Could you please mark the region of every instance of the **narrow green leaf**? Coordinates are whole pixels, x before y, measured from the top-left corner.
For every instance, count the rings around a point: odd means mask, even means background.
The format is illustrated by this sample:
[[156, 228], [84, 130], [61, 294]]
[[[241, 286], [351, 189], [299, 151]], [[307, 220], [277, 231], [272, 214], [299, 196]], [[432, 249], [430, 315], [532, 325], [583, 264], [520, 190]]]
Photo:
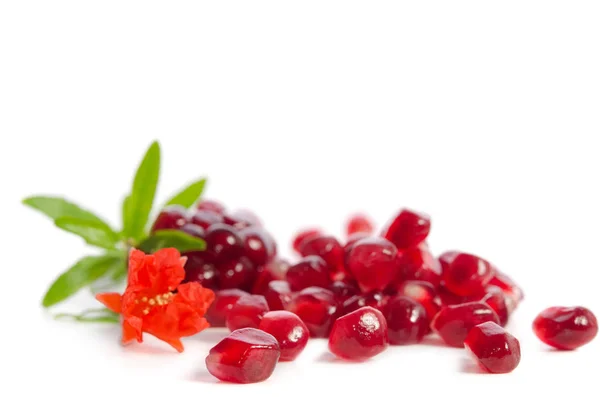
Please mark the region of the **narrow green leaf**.
[[106, 228], [111, 229], [111, 227], [103, 220], [89, 211], [81, 208], [77, 205], [59, 197], [43, 196], [33, 196], [23, 200], [23, 204], [24, 204], [45, 214], [54, 220], [65, 217], [75, 218], [78, 219], [92, 221], [103, 224]]
[[144, 235], [146, 226], [153, 204], [160, 173], [160, 148], [159, 143], [155, 141], [149, 148], [139, 166], [134, 179], [132, 189], [129, 197], [125, 200], [123, 225], [125, 237], [137, 240], [141, 239]]
[[87, 322], [110, 323], [119, 323], [119, 315], [107, 309], [90, 309], [86, 310], [79, 314], [61, 313], [55, 315], [55, 319], [63, 319], [65, 318], [80, 322]]
[[91, 220], [87, 220], [70, 217], [63, 217], [56, 219], [55, 223], [57, 227], [82, 237], [88, 244], [108, 249], [115, 248], [115, 245], [119, 242], [119, 238], [117, 234], [103, 223]]
[[81, 259], [74, 265], [56, 279], [47, 292], [42, 303], [44, 307], [50, 307], [66, 299], [84, 287], [90, 284], [103, 276], [118, 263], [122, 263], [122, 257], [115, 254], [108, 254], [100, 256], [88, 256]]
[[174, 196], [168, 201], [166, 205], [180, 205], [187, 208], [191, 207], [200, 197], [204, 189], [206, 179], [202, 179], [197, 181], [190, 184]]
[[205, 249], [206, 245], [204, 240], [192, 236], [180, 231], [174, 230], [161, 230], [156, 232], [141, 242], [139, 248], [146, 253], [152, 253], [163, 248], [174, 248], [181, 252], [196, 251], [201, 251]]

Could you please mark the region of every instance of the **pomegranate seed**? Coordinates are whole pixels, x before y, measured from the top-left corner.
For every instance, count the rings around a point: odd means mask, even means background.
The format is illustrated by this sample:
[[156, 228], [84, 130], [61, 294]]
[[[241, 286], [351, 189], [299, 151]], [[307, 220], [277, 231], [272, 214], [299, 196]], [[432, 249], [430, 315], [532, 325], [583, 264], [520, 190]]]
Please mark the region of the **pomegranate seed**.
[[239, 218], [238, 216], [231, 214], [225, 214], [223, 217], [223, 221], [224, 223], [233, 227], [238, 230], [242, 230], [253, 225], [250, 223], [245, 219]]
[[163, 209], [157, 217], [151, 229], [153, 231], [172, 229], [179, 229], [188, 222], [188, 214], [187, 209], [181, 206], [170, 206]]
[[361, 214], [358, 214], [351, 217], [348, 221], [346, 225], [346, 236], [350, 237], [356, 233], [373, 234], [374, 228], [372, 221], [366, 216]]
[[268, 285], [271, 281], [278, 280], [284, 280], [288, 269], [290, 267], [290, 263], [284, 259], [280, 258], [276, 258], [263, 267], [257, 270], [257, 277], [254, 285], [252, 289], [252, 294], [263, 294], [266, 290]]
[[300, 252], [302, 256], [317, 255], [324, 259], [328, 266], [330, 273], [334, 274], [338, 272], [344, 272], [344, 250], [335, 237], [329, 236], [316, 236], [304, 240]]
[[328, 268], [326, 263], [320, 256], [310, 255], [305, 257], [297, 264], [289, 268], [286, 275], [286, 279], [293, 291], [298, 291], [313, 286], [326, 288], [331, 282], [328, 272]]
[[446, 264], [443, 274], [443, 280], [447, 289], [457, 295], [462, 296], [473, 296], [482, 293], [493, 276], [493, 268], [489, 262], [477, 256], [466, 253], [458, 253], [451, 261]]
[[222, 381], [238, 383], [254, 383], [263, 381], [270, 377], [280, 357], [280, 349], [277, 341], [272, 335], [257, 329], [245, 328], [234, 331], [211, 349], [205, 361], [208, 371], [214, 376]]
[[207, 249], [214, 254], [216, 261], [221, 262], [239, 257], [243, 250], [243, 243], [237, 231], [231, 226], [223, 224], [216, 224], [208, 227], [206, 234], [206, 239]]
[[509, 300], [513, 305], [513, 309], [523, 300], [524, 294], [522, 290], [511, 278], [506, 275], [495, 269], [494, 275], [488, 284], [500, 287], [507, 295], [510, 299]]
[[205, 229], [207, 229], [212, 225], [223, 223], [223, 217], [221, 214], [204, 210], [200, 210], [193, 215], [190, 222]]
[[356, 295], [360, 293], [359, 289], [355, 282], [348, 280], [347, 281], [339, 280], [340, 281], [335, 281], [330, 285], [328, 289], [333, 292], [338, 302], [343, 302], [349, 298]]
[[455, 347], [462, 347], [469, 331], [475, 326], [488, 321], [499, 323], [498, 315], [486, 304], [481, 302], [470, 302], [462, 304], [444, 307], [432, 320], [431, 327], [435, 332], [437, 332], [447, 345]]
[[338, 357], [349, 360], [364, 360], [373, 357], [382, 352], [387, 348], [388, 342], [388, 327], [385, 319], [383, 315], [379, 310], [369, 307], [362, 308], [338, 318], [334, 324], [329, 337], [329, 350]]
[[356, 280], [362, 291], [366, 292], [374, 290], [383, 290], [396, 276], [398, 272], [397, 249], [391, 242], [379, 237], [371, 237], [359, 241], [354, 244], [347, 258], [347, 267]]
[[196, 209], [200, 210], [207, 211], [215, 213], [222, 214], [225, 212], [225, 207], [220, 203], [215, 201], [209, 200], [204, 200], [200, 202], [199, 202]]
[[593, 340], [598, 332], [598, 324], [597, 319], [591, 311], [586, 308], [578, 306], [572, 307], [564, 307], [558, 306], [546, 309], [537, 316], [533, 323], [533, 329], [537, 337], [543, 342], [552, 347], [562, 350], [573, 350], [586, 344]]
[[415, 343], [419, 343], [429, 332], [429, 317], [424, 307], [416, 301], [406, 296], [397, 296], [390, 299], [386, 307], [386, 317], [388, 328], [388, 332], [390, 343], [394, 345], [399, 345]]
[[434, 286], [430, 283], [423, 281], [406, 281], [399, 286], [397, 292], [401, 295], [406, 296], [414, 300], [423, 306], [427, 314], [429, 321], [438, 313], [441, 307], [436, 296], [436, 291]]
[[518, 340], [496, 323], [490, 321], [478, 325], [472, 328], [467, 337], [464, 343], [465, 347], [483, 370], [492, 373], [508, 373], [514, 370], [518, 365], [521, 359], [520, 344]]
[[231, 215], [237, 219], [243, 221], [249, 225], [260, 227], [262, 226], [262, 222], [258, 216], [252, 211], [248, 209], [241, 209], [234, 211]]
[[444, 306], [457, 305], [465, 303], [472, 302], [480, 301], [485, 296], [483, 293], [474, 296], [470, 296], [464, 297], [456, 295], [448, 290], [442, 285], [440, 285], [437, 290], [438, 296], [443, 307]]
[[398, 251], [398, 261], [399, 271], [396, 283], [409, 280], [427, 281], [437, 288], [440, 284], [442, 273], [442, 268], [439, 262], [431, 253], [425, 243], [420, 245], [403, 251]]
[[215, 291], [215, 299], [207, 312], [205, 317], [212, 327], [224, 327], [226, 324], [226, 318], [233, 305], [243, 296], [250, 296], [248, 292], [237, 289], [223, 289], [225, 290]]
[[504, 292], [498, 287], [492, 286], [488, 286], [486, 289], [487, 293], [482, 299], [482, 301], [490, 306], [494, 312], [498, 315], [499, 321], [500, 326], [504, 327], [508, 323], [509, 315], [509, 311], [507, 303], [507, 298]]
[[301, 253], [301, 249], [305, 241], [314, 237], [322, 235], [322, 232], [318, 229], [309, 229], [300, 232], [295, 236], [293, 241], [292, 246], [295, 251], [300, 254]]
[[431, 223], [428, 215], [405, 209], [400, 211], [398, 215], [390, 222], [383, 234], [384, 237], [396, 245], [397, 248], [401, 250], [415, 247], [426, 239], [430, 231], [430, 227]]
[[264, 297], [259, 295], [249, 295], [240, 297], [231, 309], [227, 315], [226, 324], [230, 331], [243, 328], [258, 328], [259, 325], [265, 313], [269, 311], [268, 305]]
[[256, 273], [253, 263], [247, 258], [243, 256], [223, 263], [218, 266], [219, 273], [218, 276], [218, 283], [220, 288], [227, 289], [235, 289], [235, 288], [247, 290], [252, 286]]
[[347, 314], [357, 310], [364, 307], [372, 307], [381, 311], [383, 311], [385, 306], [387, 302], [386, 297], [380, 292], [373, 291], [362, 295], [356, 295], [345, 300], [341, 308], [341, 314]]
[[336, 300], [332, 292], [320, 287], [310, 287], [301, 291], [293, 297], [287, 309], [299, 316], [309, 329], [311, 336], [318, 337], [327, 337], [337, 313], [338, 308]]
[[439, 261], [442, 267], [442, 271], [445, 271], [449, 263], [453, 261], [455, 257], [459, 255], [461, 253], [458, 251], [446, 251], [438, 257], [438, 261]]
[[190, 223], [181, 226], [179, 230], [191, 236], [203, 239], [205, 238], [205, 230], [201, 227], [197, 225]]
[[291, 301], [292, 297], [292, 293], [289, 284], [285, 281], [274, 280], [269, 283], [267, 288], [264, 292], [263, 295], [265, 298], [270, 309], [271, 310], [285, 310]]
[[184, 282], [190, 282], [197, 281], [203, 286], [210, 289], [217, 289], [219, 285], [218, 282], [219, 274], [209, 255], [205, 252], [190, 252], [185, 254], [187, 257], [187, 261], [185, 267], [185, 277]]
[[299, 317], [295, 314], [287, 311], [280, 310], [270, 312], [264, 315], [259, 328], [275, 337], [279, 345], [281, 353], [280, 361], [292, 361], [304, 350], [309, 338], [309, 330]]
[[343, 248], [344, 248], [344, 251], [345, 257], [346, 259], [353, 246], [356, 242], [365, 238], [371, 237], [371, 234], [365, 233], [356, 233], [348, 237], [347, 241]]
[[263, 229], [253, 226], [239, 232], [244, 244], [244, 254], [257, 266], [263, 266], [273, 259], [275, 254], [275, 243], [272, 237]]

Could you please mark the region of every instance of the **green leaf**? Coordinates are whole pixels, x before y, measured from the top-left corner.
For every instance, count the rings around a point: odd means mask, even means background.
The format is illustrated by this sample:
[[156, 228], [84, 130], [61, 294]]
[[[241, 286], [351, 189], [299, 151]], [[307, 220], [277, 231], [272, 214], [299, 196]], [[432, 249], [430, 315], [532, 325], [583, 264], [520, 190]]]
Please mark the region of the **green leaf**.
[[141, 242], [139, 248], [146, 253], [152, 253], [160, 249], [171, 247], [176, 249], [181, 252], [196, 251], [201, 251], [205, 249], [206, 245], [204, 240], [192, 236], [180, 231], [174, 230], [161, 230], [156, 232]]
[[121, 234], [122, 234], [124, 237], [126, 233], [125, 226], [131, 224], [130, 217], [131, 217], [129, 208], [130, 196], [126, 196], [123, 200], [122, 205], [122, 216], [123, 230]]
[[166, 205], [180, 205], [186, 208], [191, 207], [200, 197], [204, 189], [206, 179], [202, 179], [197, 181], [190, 184], [174, 196], [168, 201]]
[[79, 314], [61, 313], [55, 315], [55, 319], [61, 319], [65, 318], [80, 322], [88, 322], [111, 323], [120, 323], [119, 315], [107, 309], [88, 309]]
[[123, 225], [125, 237], [139, 241], [145, 234], [145, 229], [153, 204], [160, 173], [160, 148], [159, 143], [155, 141], [149, 148], [139, 166], [134, 179], [132, 189], [129, 197], [125, 200]]
[[56, 219], [55, 223], [57, 227], [82, 237], [88, 244], [112, 250], [119, 241], [119, 237], [111, 228], [107, 227], [104, 223], [91, 220], [80, 219], [71, 217], [63, 217]]
[[92, 283], [104, 275], [118, 263], [122, 263], [123, 259], [121, 255], [113, 254], [108, 254], [100, 256], [88, 256], [81, 259], [74, 265], [56, 279], [47, 292], [42, 303], [44, 307], [50, 307], [66, 299], [84, 287]]
[[54, 220], [65, 217], [75, 218], [78, 219], [92, 221], [103, 224], [106, 228], [111, 229], [111, 227], [103, 220], [97, 216], [73, 203], [59, 197], [41, 196], [33, 196], [23, 200], [23, 204], [24, 204], [45, 214]]

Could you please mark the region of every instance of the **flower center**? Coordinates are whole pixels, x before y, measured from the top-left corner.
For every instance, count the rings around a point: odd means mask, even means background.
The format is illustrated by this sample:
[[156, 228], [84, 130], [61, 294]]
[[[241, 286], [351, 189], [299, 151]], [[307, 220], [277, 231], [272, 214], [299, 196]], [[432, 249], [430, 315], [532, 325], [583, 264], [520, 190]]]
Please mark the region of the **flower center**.
[[142, 313], [145, 315], [149, 314], [150, 310], [154, 307], [159, 306], [163, 306], [169, 303], [172, 299], [174, 295], [172, 292], [162, 294], [158, 294], [152, 297], [145, 296], [140, 299], [135, 301], [136, 304], [143, 305]]

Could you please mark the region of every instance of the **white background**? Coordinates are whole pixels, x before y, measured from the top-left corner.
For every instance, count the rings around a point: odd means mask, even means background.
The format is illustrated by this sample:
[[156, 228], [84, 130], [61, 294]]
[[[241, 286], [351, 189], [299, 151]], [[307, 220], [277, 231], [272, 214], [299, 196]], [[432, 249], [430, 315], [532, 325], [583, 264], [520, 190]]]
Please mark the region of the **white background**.
[[[178, 395], [339, 395], [392, 393], [396, 395], [471, 395], [597, 389], [598, 340], [574, 353], [552, 353], [533, 337], [531, 322], [538, 312], [549, 305], [584, 305], [600, 314], [598, 246], [600, 217], [599, 145], [600, 117], [600, 4], [596, 1], [368, 1], [173, 1], [22, 1], [0, 2], [0, 164], [1, 181], [2, 350], [2, 396], [54, 390], [65, 395]], [[160, 139], [164, 161], [159, 196], [161, 201], [189, 180], [204, 175], [210, 179], [205, 196], [222, 200], [232, 208], [249, 207], [259, 213], [287, 255], [290, 238], [299, 227], [317, 224], [338, 235], [348, 213], [365, 209], [381, 224], [403, 205], [430, 213], [434, 222], [430, 242], [436, 255], [447, 249], [463, 249], [486, 257], [522, 284], [527, 297], [508, 327], [522, 342], [523, 362], [512, 375], [490, 376], [470, 373], [464, 351], [429, 345], [394, 348], [364, 364], [330, 362], [324, 340], [313, 341], [296, 363], [279, 365], [271, 379], [258, 385], [239, 386], [216, 383], [205, 371], [203, 357], [224, 333], [208, 332], [186, 341], [186, 352], [180, 355], [155, 342], [124, 349], [118, 344], [119, 330], [115, 327], [56, 322], [39, 307], [42, 295], [55, 276], [90, 250], [77, 238], [54, 229], [50, 221], [19, 204], [29, 194], [60, 194], [93, 209], [118, 225], [121, 201], [143, 152], [153, 139]], [[85, 293], [58, 310], [79, 310], [94, 303]]]

